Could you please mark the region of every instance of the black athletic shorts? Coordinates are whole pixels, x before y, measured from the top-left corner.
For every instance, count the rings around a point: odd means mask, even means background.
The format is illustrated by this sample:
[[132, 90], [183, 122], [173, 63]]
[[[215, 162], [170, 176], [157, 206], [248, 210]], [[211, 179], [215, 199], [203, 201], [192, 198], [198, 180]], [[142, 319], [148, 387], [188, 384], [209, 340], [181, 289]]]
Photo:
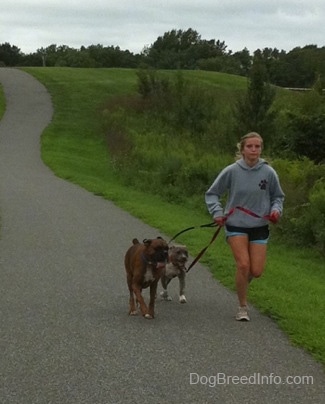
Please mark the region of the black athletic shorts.
[[248, 238], [250, 242], [252, 242], [262, 244], [267, 244], [269, 236], [269, 226], [267, 225], [259, 227], [249, 228], [239, 227], [227, 225], [225, 225], [227, 238], [229, 237], [241, 235], [248, 235]]

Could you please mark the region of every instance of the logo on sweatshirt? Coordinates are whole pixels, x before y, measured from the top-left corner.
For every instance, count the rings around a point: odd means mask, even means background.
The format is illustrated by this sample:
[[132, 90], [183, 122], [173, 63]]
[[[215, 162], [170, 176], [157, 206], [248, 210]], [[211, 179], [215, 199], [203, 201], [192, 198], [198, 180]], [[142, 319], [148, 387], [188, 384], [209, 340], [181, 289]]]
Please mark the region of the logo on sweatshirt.
[[265, 180], [261, 180], [259, 184], [259, 186], [261, 190], [266, 190], [267, 184], [268, 184], [267, 180], [263, 179]]

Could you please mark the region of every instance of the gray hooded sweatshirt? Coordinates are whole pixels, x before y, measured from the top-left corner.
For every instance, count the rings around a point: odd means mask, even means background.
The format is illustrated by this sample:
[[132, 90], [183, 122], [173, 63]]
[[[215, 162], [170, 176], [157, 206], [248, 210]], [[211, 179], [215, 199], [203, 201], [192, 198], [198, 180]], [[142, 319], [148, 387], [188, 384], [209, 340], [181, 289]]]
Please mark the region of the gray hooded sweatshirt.
[[[281, 188], [277, 174], [273, 168], [263, 159], [259, 159], [258, 163], [252, 167], [248, 166], [244, 160], [240, 159], [222, 170], [206, 193], [205, 199], [208, 210], [213, 217], [226, 216], [233, 208], [240, 207], [245, 209], [261, 217], [260, 219], [237, 209], [228, 217], [227, 224], [232, 226], [249, 228], [254, 227], [259, 227], [268, 224], [268, 221], [262, 217], [268, 215], [274, 210], [282, 214], [284, 197], [285, 196]], [[224, 210], [222, 205], [221, 198], [227, 192], [227, 200]]]

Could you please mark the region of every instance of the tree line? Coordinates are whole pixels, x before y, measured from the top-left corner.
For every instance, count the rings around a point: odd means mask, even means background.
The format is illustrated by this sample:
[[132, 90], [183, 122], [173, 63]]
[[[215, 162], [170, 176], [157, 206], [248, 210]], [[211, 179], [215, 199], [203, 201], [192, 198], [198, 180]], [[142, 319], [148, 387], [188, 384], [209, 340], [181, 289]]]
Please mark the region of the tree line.
[[187, 69], [194, 70], [198, 69], [247, 76], [251, 69], [254, 57], [258, 54], [266, 67], [269, 82], [278, 86], [300, 88], [311, 88], [317, 80], [324, 89], [325, 77], [325, 47], [310, 44], [302, 47], [296, 47], [288, 52], [274, 48], [257, 49], [251, 54], [247, 48], [233, 53], [223, 41], [213, 39], [207, 40], [202, 38], [198, 32], [190, 28], [186, 30], [171, 30], [158, 37], [152, 45], [144, 48], [141, 53], [135, 54], [127, 50], [123, 50], [116, 46], [105, 46], [99, 44], [86, 47], [82, 45], [79, 50], [65, 45], [59, 45], [53, 44], [45, 48], [41, 48], [30, 54], [24, 54], [17, 46], [6, 43], [0, 44], [0, 66], [51, 66], [91, 68], [137, 68], [145, 66], [157, 69]]

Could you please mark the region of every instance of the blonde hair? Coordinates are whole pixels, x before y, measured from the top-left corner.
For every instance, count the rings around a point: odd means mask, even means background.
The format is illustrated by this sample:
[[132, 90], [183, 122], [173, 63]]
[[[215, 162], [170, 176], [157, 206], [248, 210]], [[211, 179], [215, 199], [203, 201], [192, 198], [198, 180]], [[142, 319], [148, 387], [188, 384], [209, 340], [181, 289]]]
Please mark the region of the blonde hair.
[[261, 143], [261, 147], [263, 150], [263, 138], [256, 132], [249, 132], [249, 133], [243, 136], [237, 144], [237, 148], [236, 159], [240, 159], [242, 156], [242, 152], [243, 150], [247, 139], [253, 138], [257, 138], [260, 139]]

